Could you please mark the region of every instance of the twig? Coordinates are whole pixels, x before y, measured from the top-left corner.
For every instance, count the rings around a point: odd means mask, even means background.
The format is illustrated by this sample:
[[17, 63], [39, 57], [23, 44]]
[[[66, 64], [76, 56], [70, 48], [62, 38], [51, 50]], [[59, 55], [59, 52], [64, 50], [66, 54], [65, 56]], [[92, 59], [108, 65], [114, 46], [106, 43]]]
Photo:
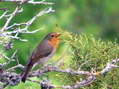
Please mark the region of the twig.
[[92, 83], [96, 78], [95, 76], [90, 76], [84, 80], [80, 82], [78, 82], [73, 85], [60, 86], [62, 87], [60, 88], [67, 89], [75, 89], [83, 87], [88, 85]]
[[6, 66], [12, 62], [13, 61], [15, 61], [15, 59], [14, 59], [16, 55], [17, 51], [16, 50], [10, 58], [5, 55], [1, 54], [3, 58], [7, 59], [8, 61], [2, 64], [0, 64], [0, 68], [1, 66], [2, 68]]
[[30, 20], [28, 21], [26, 27], [23, 29], [28, 29], [28, 28], [36, 19], [38, 17], [42, 16], [42, 15], [54, 12], [56, 11], [54, 10], [50, 7], [51, 8], [45, 9], [40, 12]]
[[20, 64], [17, 65], [12, 67], [6, 70], [7, 71], [16, 70], [14, 69], [19, 68], [23, 70], [24, 68], [24, 66]]
[[6, 10], [0, 17], [0, 21], [8, 12], [8, 10]]
[[62, 70], [56, 67], [50, 66], [45, 66], [47, 67], [43, 67], [43, 69], [38, 70], [34, 72], [30, 75], [31, 77], [36, 76], [40, 76], [44, 74], [44, 73], [51, 72], [51, 71], [58, 72], [67, 73], [73, 75], [91, 75], [91, 73], [87, 71], [74, 71], [70, 69]]
[[100, 74], [104, 74], [108, 72], [114, 68], [119, 68], [119, 66], [118, 66], [115, 64], [119, 62], [119, 59], [115, 59], [111, 61], [112, 62], [107, 63], [106, 67], [100, 72]]
[[18, 11], [19, 11], [20, 7], [18, 4], [17, 6], [13, 12], [10, 16], [1, 30], [2, 31], [6, 30], [6, 29], [14, 16], [15, 16]]
[[22, 26], [27, 25], [27, 23], [23, 23], [17, 24], [19, 23], [14, 23], [14, 24], [6, 28], [7, 30], [12, 28], [16, 26]]
[[51, 5], [55, 4], [51, 2], [47, 2], [43, 0], [41, 1], [28, 1], [29, 4], [34, 4], [32, 5], [41, 4], [47, 5]]
[[3, 3], [3, 1], [6, 2], [4, 1], [8, 2], [6, 1], [15, 2], [24, 2], [25, 1], [25, 3], [27, 3], [35, 5], [41, 5], [39, 4], [47, 5], [51, 5], [55, 4], [51, 2], [47, 2], [43, 0], [41, 1], [36, 1], [30, 0], [1, 0]]

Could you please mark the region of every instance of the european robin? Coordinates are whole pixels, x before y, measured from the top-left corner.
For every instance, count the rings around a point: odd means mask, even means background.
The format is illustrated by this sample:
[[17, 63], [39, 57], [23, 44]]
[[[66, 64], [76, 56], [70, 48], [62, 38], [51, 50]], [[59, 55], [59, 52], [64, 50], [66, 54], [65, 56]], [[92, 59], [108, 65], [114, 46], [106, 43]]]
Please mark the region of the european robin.
[[51, 33], [50, 33], [47, 35], [46, 36], [40, 43], [37, 47], [33, 52], [27, 65], [26, 66], [25, 70], [22, 75], [22, 82], [25, 82], [30, 71], [34, 65], [40, 64], [44, 64], [45, 63], [55, 54], [56, 50], [58, 47], [60, 40], [59, 36], [62, 34], [54, 32], [53, 32]]

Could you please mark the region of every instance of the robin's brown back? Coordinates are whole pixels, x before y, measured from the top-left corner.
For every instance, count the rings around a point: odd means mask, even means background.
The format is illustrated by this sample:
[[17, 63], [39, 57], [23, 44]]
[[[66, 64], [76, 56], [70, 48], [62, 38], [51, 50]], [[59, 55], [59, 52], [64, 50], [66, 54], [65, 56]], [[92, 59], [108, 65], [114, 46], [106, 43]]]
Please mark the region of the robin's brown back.
[[[33, 64], [39, 61], [40, 60], [42, 60], [40, 59], [46, 57], [50, 54], [51, 54], [54, 49], [51, 45], [50, 46], [47, 40], [42, 40], [44, 41], [40, 43], [42, 44], [39, 44], [37, 48], [35, 49], [30, 58], [31, 59]], [[38, 59], [39, 59], [39, 60], [38, 61]]]

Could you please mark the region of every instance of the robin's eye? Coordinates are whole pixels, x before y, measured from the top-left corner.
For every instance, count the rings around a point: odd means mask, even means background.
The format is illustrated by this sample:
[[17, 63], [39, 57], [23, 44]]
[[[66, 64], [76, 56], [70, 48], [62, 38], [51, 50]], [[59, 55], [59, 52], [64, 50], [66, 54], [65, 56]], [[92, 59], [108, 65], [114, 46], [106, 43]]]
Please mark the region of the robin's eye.
[[54, 35], [51, 35], [51, 37], [54, 37]]

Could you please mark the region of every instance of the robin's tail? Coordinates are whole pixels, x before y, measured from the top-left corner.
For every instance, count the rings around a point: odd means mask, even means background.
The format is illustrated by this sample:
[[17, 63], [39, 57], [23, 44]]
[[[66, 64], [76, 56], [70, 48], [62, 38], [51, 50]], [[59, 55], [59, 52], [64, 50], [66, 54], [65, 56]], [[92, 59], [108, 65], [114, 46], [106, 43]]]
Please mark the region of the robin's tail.
[[26, 67], [25, 70], [22, 75], [22, 80], [21, 78], [22, 82], [26, 83], [25, 82], [29, 73], [33, 66], [33, 65], [30, 61], [29, 63]]

